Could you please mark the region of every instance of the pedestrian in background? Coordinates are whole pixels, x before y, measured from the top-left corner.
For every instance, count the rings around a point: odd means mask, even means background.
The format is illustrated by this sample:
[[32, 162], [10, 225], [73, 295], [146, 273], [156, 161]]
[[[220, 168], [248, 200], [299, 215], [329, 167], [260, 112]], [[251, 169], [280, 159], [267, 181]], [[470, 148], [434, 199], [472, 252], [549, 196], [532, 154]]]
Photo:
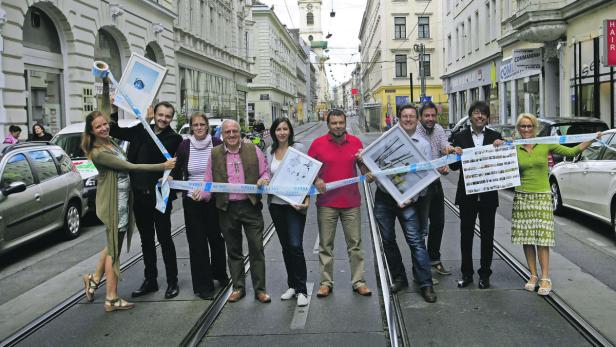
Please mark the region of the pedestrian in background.
[[346, 133], [346, 116], [343, 111], [335, 109], [328, 112], [326, 117], [329, 133], [314, 140], [309, 149], [308, 155], [318, 160], [323, 164], [314, 184], [319, 192], [316, 203], [319, 233], [320, 286], [317, 293], [317, 297], [327, 297], [333, 289], [334, 244], [337, 225], [340, 218], [345, 237], [351, 270], [352, 290], [363, 296], [371, 296], [371, 291], [366, 284], [363, 274], [365, 269], [364, 254], [362, 247], [361, 228], [360, 194], [357, 184], [349, 185], [327, 192], [326, 183], [338, 180], [357, 177], [357, 165], [364, 172], [369, 171], [358, 160], [356, 156], [363, 146], [359, 138]]
[[[523, 245], [524, 252], [531, 275], [529, 280], [524, 287], [527, 291], [534, 291], [538, 288], [538, 294], [545, 296], [551, 292], [552, 286], [549, 271], [549, 249], [555, 245], [555, 235], [551, 193], [548, 178], [549, 171], [548, 164], [548, 153], [554, 153], [565, 156], [574, 156], [589, 147], [593, 141], [586, 141], [572, 148], [558, 144], [529, 144], [516, 146], [521, 184], [515, 188], [512, 215], [512, 243]], [[516, 127], [519, 136], [524, 139], [536, 137], [539, 131], [538, 119], [533, 114], [523, 113], [517, 118]], [[536, 264], [537, 256], [542, 270], [541, 279], [539, 279]], [[497, 141], [494, 145], [500, 145], [503, 141]], [[597, 135], [597, 140], [601, 137], [600, 131]]]
[[[428, 188], [428, 192], [424, 198], [424, 202], [421, 213], [424, 232], [428, 234], [427, 243], [427, 247], [432, 269], [442, 275], [452, 275], [442, 264], [440, 250], [444, 227], [444, 194], [440, 178], [430, 184]], [[437, 108], [435, 104], [431, 102], [425, 102], [420, 109], [420, 124], [417, 125], [417, 134], [427, 141], [430, 145], [431, 149], [431, 156], [434, 160], [455, 150], [447, 141], [447, 137], [442, 126], [437, 123]], [[449, 169], [446, 165], [437, 169], [440, 174], [445, 175], [449, 173]]]
[[51, 134], [46, 132], [44, 127], [40, 124], [37, 123], [32, 126], [32, 133], [29, 137], [27, 141], [49, 141], [53, 138]]
[[[473, 242], [476, 219], [479, 215], [481, 238], [481, 252], [478, 287], [483, 290], [490, 287], [491, 266], [493, 257], [493, 242], [496, 211], [499, 203], [498, 198], [498, 191], [492, 191], [476, 194], [465, 194], [464, 172], [460, 161], [449, 165], [452, 170], [460, 170], [460, 174], [454, 203], [460, 207], [460, 225], [461, 239], [460, 243], [462, 260], [461, 265], [462, 278], [456, 283], [460, 289], [473, 283]], [[478, 147], [492, 144], [498, 139], [502, 139], [501, 134], [486, 127], [490, 116], [489, 106], [484, 101], [476, 101], [470, 107], [468, 111], [471, 127], [465, 129], [456, 134], [453, 139], [453, 146], [464, 148]]]
[[[144, 263], [144, 280], [140, 288], [132, 292], [132, 297], [139, 297], [158, 290], [157, 278], [158, 274], [155, 241], [155, 234], [160, 244], [166, 271], [167, 287], [165, 298], [173, 298], [179, 294], [177, 261], [175, 247], [171, 234], [171, 219], [172, 201], [175, 197], [175, 193], [170, 195], [166, 210], [162, 213], [156, 209], [156, 197], [154, 189], [158, 181], [162, 176], [162, 172], [131, 172], [132, 188], [135, 200], [135, 210], [136, 224], [140, 234]], [[111, 115], [110, 133], [113, 137], [130, 142], [127, 155], [128, 162], [137, 163], [152, 164], [164, 162], [166, 159], [141, 123], [127, 128], [119, 127], [117, 123], [117, 112]], [[183, 139], [169, 126], [175, 114], [175, 108], [169, 103], [163, 101], [155, 105], [153, 109], [149, 108], [146, 117], [148, 125], [153, 118], [155, 122], [151, 127], [153, 131], [171, 156], [175, 155], [176, 149]]]
[[[411, 251], [412, 264], [414, 277], [420, 288], [422, 296], [426, 302], [432, 303], [437, 301], [437, 297], [433, 289], [430, 261], [424, 240], [425, 236], [420, 215], [425, 197], [428, 193], [428, 187], [401, 205], [396, 202], [382, 185], [381, 177], [376, 177], [378, 187], [375, 193], [374, 212], [378, 225], [392, 281], [391, 291], [395, 293], [408, 286], [408, 282], [400, 251], [396, 241], [395, 222], [397, 218], [406, 241]], [[418, 126], [418, 118], [416, 106], [411, 105], [404, 105], [399, 110], [400, 127], [405, 131], [412, 141], [424, 154], [427, 159], [431, 161], [432, 153], [431, 146], [416, 130]], [[368, 173], [367, 177], [373, 178], [372, 173]]]
[[[307, 210], [309, 205], [310, 197], [306, 196], [302, 204], [298, 205], [293, 205], [274, 195], [268, 195], [268, 206], [282, 249], [283, 257], [287, 274], [287, 281], [288, 289], [281, 295], [281, 300], [288, 300], [296, 296], [298, 306], [305, 306], [309, 303], [306, 284], [307, 276], [306, 263], [303, 250], [303, 239]], [[289, 147], [304, 152], [304, 147], [300, 142], [295, 142], [293, 128], [288, 118], [277, 118], [269, 129], [272, 145], [267, 148], [266, 152], [271, 176], [276, 174]]]
[[[251, 277], [256, 299], [263, 303], [268, 303], [272, 300], [266, 291], [265, 260], [263, 241], [264, 222], [261, 210], [262, 208], [261, 196], [256, 194], [228, 193], [214, 193], [215, 203], [218, 210], [220, 226], [225, 239], [229, 261], [229, 268], [233, 285], [233, 290], [227, 301], [232, 302], [237, 302], [245, 296], [245, 280], [242, 229], [245, 233], [248, 245]], [[267, 161], [261, 150], [251, 143], [242, 142], [240, 138], [240, 124], [233, 120], [227, 119], [222, 124], [223, 145], [218, 146], [213, 148], [205, 170], [204, 181], [238, 184], [255, 184], [261, 186], [269, 183], [269, 177]], [[195, 199], [209, 201], [213, 193], [202, 192]]]
[[88, 157], [94, 164], [99, 172], [97, 181], [96, 202], [96, 216], [105, 224], [107, 244], [100, 254], [94, 273], [83, 275], [86, 297], [91, 303], [94, 298], [94, 293], [97, 288], [104, 272], [106, 277], [106, 297], [104, 305], [106, 311], [124, 310], [133, 308], [134, 304], [121, 299], [117, 292], [117, 284], [120, 273], [119, 268], [119, 258], [123, 240], [127, 237], [127, 249], [130, 249], [130, 242], [134, 227], [134, 218], [132, 209], [133, 199], [130, 188], [131, 182], [129, 175], [129, 171], [145, 171], [160, 172], [174, 167], [176, 159], [170, 159], [163, 163], [155, 164], [133, 164], [126, 160], [126, 156], [123, 150], [109, 135], [110, 130], [108, 121], [105, 115], [97, 110], [87, 116], [85, 121], [86, 125], [82, 138], [82, 148]]
[[3, 142], [5, 144], [15, 144], [19, 143], [19, 137], [22, 131], [20, 127], [15, 125], [10, 125], [8, 131], [9, 129], [9, 133], [5, 138]]
[[385, 120], [386, 126], [386, 130], [388, 130], [392, 127], [392, 123], [391, 116], [388, 114], [386, 114]]
[[[198, 190], [191, 193], [183, 192], [183, 208], [189, 252], [193, 291], [198, 296], [204, 299], [213, 299], [215, 295], [213, 279], [217, 280], [221, 286], [226, 285], [229, 281], [226, 270], [226, 253], [224, 240], [220, 229], [217, 212], [214, 200], [207, 202], [194, 200], [201, 192]], [[171, 179], [176, 179], [188, 181], [202, 181], [209, 158], [213, 147], [220, 145], [222, 141], [210, 135], [208, 118], [204, 112], [196, 112], [189, 117], [190, 136], [179, 145], [176, 154], [177, 161], [176, 166], [171, 173]]]

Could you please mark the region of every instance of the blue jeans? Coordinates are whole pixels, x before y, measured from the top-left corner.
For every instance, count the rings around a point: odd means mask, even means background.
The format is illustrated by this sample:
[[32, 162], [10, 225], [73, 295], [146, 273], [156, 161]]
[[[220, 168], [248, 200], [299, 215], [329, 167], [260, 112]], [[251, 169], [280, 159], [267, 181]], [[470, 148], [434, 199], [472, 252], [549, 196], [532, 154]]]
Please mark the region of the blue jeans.
[[397, 218], [402, 228], [404, 236], [411, 251], [414, 276], [420, 287], [425, 287], [432, 286], [432, 280], [430, 260], [427, 252], [419, 216], [417, 203], [414, 203], [404, 208], [400, 208], [395, 200], [388, 194], [377, 189], [375, 196], [375, 201], [374, 212], [381, 236], [385, 253], [393, 281], [406, 282], [406, 275], [400, 252], [395, 239], [395, 219]]
[[283, 257], [288, 279], [288, 288], [293, 288], [298, 293], [307, 294], [306, 282], [307, 278], [307, 274], [306, 263], [303, 250], [303, 238], [306, 216], [299, 212], [289, 205], [275, 204], [273, 203], [269, 205], [269, 209], [282, 249]]

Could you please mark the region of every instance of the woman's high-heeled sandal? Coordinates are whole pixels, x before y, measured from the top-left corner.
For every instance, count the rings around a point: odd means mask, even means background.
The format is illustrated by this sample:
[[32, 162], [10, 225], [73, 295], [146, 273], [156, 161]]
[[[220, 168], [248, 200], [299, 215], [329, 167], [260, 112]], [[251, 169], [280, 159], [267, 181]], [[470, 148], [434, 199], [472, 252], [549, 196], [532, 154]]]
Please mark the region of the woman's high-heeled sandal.
[[552, 283], [550, 279], [548, 278], [542, 278], [539, 282], [543, 283], [544, 282], [549, 284], [549, 287], [548, 287], [541, 285], [540, 286], [538, 291], [538, 295], [545, 296], [549, 295], [552, 289]]
[[128, 302], [123, 299], [119, 297], [117, 297], [113, 299], [106, 299], [104, 305], [106, 313], [107, 312], [112, 312], [118, 310], [128, 310], [134, 308], [135, 304], [133, 303]]
[[100, 283], [100, 279], [99, 278], [99, 282], [94, 281], [93, 276], [92, 274], [86, 274], [82, 276], [82, 278], [84, 282], [84, 288], [86, 297], [88, 301], [88, 302], [92, 302], [94, 299], [94, 293], [96, 289], [98, 289]]
[[[534, 275], [531, 275], [529, 280], [528, 281], [524, 286], [524, 289], [531, 292], [535, 291], [539, 286], [538, 281], [538, 276]], [[535, 279], [533, 282], [533, 278]]]

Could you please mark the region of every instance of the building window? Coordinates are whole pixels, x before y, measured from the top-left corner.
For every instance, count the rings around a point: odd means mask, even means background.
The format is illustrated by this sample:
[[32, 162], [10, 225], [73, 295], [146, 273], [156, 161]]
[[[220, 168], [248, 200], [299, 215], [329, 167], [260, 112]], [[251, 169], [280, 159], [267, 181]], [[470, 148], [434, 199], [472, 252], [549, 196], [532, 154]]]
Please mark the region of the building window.
[[[424, 54], [423, 57], [423, 70], [424, 76], [428, 77], [431, 76], [431, 58], [430, 54]], [[420, 72], [420, 77], [421, 75], [421, 70]]]
[[499, 25], [497, 16], [496, 1], [497, 0], [492, 0], [491, 3], [491, 17], [489, 21], [488, 22], [490, 23], [491, 27], [490, 33], [491, 35], [491, 39], [495, 39], [498, 38], [500, 30], [499, 29]]
[[308, 12], [306, 16], [307, 25], [314, 25], [314, 14], [312, 12]]
[[460, 29], [456, 28], [456, 37], [455, 35], [456, 41], [456, 56], [455, 54], [456, 60], [459, 60], [460, 54], [460, 39], [459, 30]]
[[479, 11], [475, 12], [475, 24], [474, 29], [475, 31], [473, 37], [474, 49], [477, 50], [479, 49], [480, 37], [479, 28], [480, 24], [479, 19]]
[[404, 17], [394, 17], [395, 30], [395, 34], [394, 38], [397, 39], [406, 39], [406, 18]]
[[452, 40], [451, 35], [448, 35], [447, 38], [447, 63], [450, 64], [452, 63]]
[[468, 54], [471, 54], [472, 52], [473, 39], [472, 36], [472, 22], [471, 17], [468, 17], [467, 22], [468, 22], [467, 29], [467, 33], [466, 38], [467, 36], [467, 42], [466, 42], [468, 50]]
[[406, 77], [407, 75], [407, 59], [406, 55], [395, 55], [395, 71], [396, 77]]
[[464, 22], [461, 26], [460, 34], [461, 52], [460, 56], [463, 58], [465, 55], [466, 49], [465, 51], [466, 38], [466, 34]]
[[421, 38], [430, 38], [429, 19], [429, 17], [418, 17], [418, 37]]
[[487, 20], [485, 22], [486, 27], [485, 30], [485, 42], [487, 43], [491, 40], [492, 34], [491, 32], [492, 28], [492, 20], [491, 13], [490, 2], [485, 3], [486, 8], [485, 8]]

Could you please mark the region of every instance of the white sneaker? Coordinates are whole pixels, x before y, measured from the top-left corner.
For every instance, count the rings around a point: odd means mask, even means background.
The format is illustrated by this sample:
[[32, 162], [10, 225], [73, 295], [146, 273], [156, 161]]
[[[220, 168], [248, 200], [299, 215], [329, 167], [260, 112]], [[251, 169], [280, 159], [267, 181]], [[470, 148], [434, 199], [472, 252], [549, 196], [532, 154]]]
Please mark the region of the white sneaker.
[[295, 296], [296, 292], [295, 289], [291, 288], [288, 288], [286, 292], [281, 295], [281, 300], [287, 300], [291, 299]]
[[309, 302], [308, 297], [305, 295], [307, 294], [299, 293], [297, 296], [297, 306], [302, 307], [307, 306]]

